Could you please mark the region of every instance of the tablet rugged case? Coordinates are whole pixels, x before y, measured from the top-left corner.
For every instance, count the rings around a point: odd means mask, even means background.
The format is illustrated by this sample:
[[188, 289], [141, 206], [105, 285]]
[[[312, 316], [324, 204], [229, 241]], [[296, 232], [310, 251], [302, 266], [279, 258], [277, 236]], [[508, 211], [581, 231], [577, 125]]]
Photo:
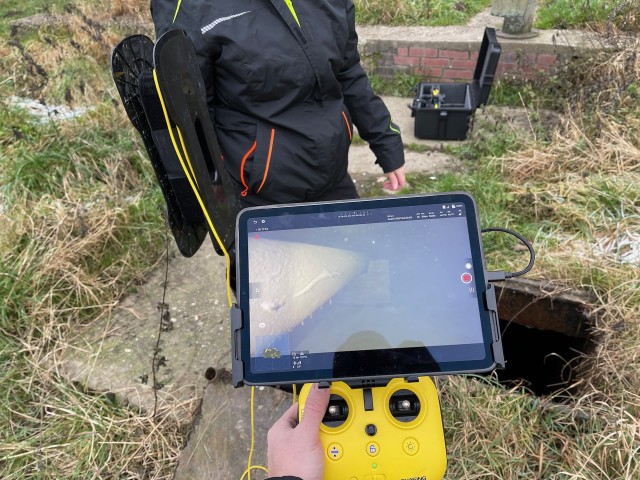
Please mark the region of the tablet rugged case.
[[458, 140], [465, 140], [476, 108], [487, 103], [488, 98], [501, 52], [501, 46], [497, 40], [495, 28], [485, 28], [485, 30], [474, 74], [472, 84], [456, 83], [436, 83], [420, 82], [416, 88], [416, 96], [411, 107], [412, 115], [415, 119], [414, 136], [421, 139]]

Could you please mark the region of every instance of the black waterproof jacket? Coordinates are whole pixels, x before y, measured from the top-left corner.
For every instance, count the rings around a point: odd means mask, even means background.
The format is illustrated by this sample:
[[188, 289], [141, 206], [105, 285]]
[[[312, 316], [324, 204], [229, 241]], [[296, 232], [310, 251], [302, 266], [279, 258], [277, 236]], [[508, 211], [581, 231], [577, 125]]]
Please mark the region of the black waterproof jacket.
[[151, 0], [152, 15], [158, 37], [167, 31], [176, 28], [184, 29], [194, 44], [207, 89], [207, 100], [215, 120], [214, 124], [226, 167], [235, 182], [240, 197], [246, 205], [311, 201], [322, 198], [347, 175], [347, 156], [355, 124], [361, 137], [368, 142], [384, 172], [390, 172], [404, 165], [404, 156], [400, 133], [382, 100], [373, 93], [370, 83], [361, 65], [357, 47], [354, 7], [351, 0], [294, 0], [292, 5], [286, 0]]

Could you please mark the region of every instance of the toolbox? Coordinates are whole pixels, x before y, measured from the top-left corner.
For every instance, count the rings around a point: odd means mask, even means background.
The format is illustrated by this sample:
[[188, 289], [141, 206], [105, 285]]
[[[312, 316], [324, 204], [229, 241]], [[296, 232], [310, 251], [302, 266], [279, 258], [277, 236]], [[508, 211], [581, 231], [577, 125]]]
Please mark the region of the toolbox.
[[466, 138], [476, 108], [481, 105], [486, 104], [492, 85], [501, 52], [501, 48], [496, 36], [495, 28], [486, 27], [474, 73], [472, 83], [436, 83], [420, 82], [416, 88], [416, 96], [411, 107], [412, 115], [415, 119], [414, 136], [421, 139], [462, 140]]

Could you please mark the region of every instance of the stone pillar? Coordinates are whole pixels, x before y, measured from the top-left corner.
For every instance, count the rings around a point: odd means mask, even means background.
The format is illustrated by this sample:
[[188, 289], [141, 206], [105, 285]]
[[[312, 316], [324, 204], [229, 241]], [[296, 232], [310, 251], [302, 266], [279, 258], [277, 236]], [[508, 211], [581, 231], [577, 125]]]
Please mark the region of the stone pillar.
[[491, 13], [492, 15], [504, 17], [504, 21], [502, 29], [497, 31], [497, 35], [502, 37], [518, 39], [535, 37], [538, 33], [532, 30], [532, 26], [537, 6], [537, 0], [493, 0]]

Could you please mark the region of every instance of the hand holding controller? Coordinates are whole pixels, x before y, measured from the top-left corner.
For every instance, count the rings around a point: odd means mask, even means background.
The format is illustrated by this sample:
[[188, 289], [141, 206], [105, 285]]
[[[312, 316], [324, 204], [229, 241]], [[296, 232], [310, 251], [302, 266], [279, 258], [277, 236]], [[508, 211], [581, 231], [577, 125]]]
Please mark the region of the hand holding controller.
[[[320, 426], [320, 440], [325, 467], [324, 478], [334, 480], [387, 480], [405, 478], [425, 478], [431, 480], [441, 480], [446, 470], [446, 451], [438, 395], [433, 381], [427, 377], [421, 377], [417, 382], [408, 382], [399, 378], [391, 380], [385, 387], [363, 388], [353, 389], [342, 382], [331, 383], [329, 404]], [[317, 419], [317, 406], [315, 394], [311, 395], [311, 385], [307, 384], [302, 388], [299, 402], [301, 426], [307, 414]]]
[[307, 384], [307, 414], [298, 424], [298, 406], [294, 404], [272, 427], [269, 431], [267, 440], [268, 446], [268, 472], [270, 477], [293, 476], [308, 480], [322, 480], [324, 476], [324, 450], [319, 438], [320, 425], [327, 408], [330, 394], [328, 389], [318, 389], [317, 385]]

